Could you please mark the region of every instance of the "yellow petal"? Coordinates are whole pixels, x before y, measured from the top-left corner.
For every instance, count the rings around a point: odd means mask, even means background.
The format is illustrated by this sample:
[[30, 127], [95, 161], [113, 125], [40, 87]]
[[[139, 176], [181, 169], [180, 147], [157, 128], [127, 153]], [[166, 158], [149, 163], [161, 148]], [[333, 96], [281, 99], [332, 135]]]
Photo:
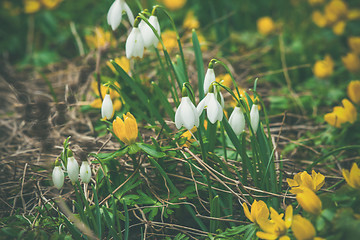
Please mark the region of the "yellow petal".
[[252, 222], [254, 222], [254, 220], [250, 213], [249, 209], [246, 203], [245, 202], [242, 204], [245, 216]]
[[351, 181], [350, 178], [350, 172], [348, 170], [344, 169], [342, 169], [342, 173], [344, 178], [348, 184], [349, 185], [354, 188], [355, 188], [355, 187]]
[[296, 239], [299, 240], [306, 240], [313, 239], [315, 235], [316, 234], [315, 229], [311, 222], [305, 218], [304, 218], [299, 215], [295, 215], [293, 219], [292, 228], [292, 230]]
[[[353, 103], [358, 104], [360, 103], [360, 80], [355, 80], [357, 81], [351, 81], [348, 86], [347, 89], [347, 93], [349, 97]], [[360, 50], [360, 45], [359, 48]], [[359, 38], [360, 40], [360, 37]]]
[[360, 188], [360, 170], [357, 165], [356, 163], [353, 163], [352, 167], [350, 171], [350, 180], [353, 185], [354, 188]]
[[274, 221], [267, 219], [263, 219], [263, 218], [258, 220], [258, 225], [260, 226], [261, 230], [262, 230], [267, 233], [276, 234], [277, 226], [274, 222]]
[[266, 17], [262, 17], [257, 20], [257, 26], [258, 32], [262, 34], [263, 35], [267, 35], [273, 32], [274, 32], [275, 28], [275, 24], [271, 18], [267, 16]]
[[354, 105], [347, 99], [343, 99], [342, 102], [342, 103], [344, 107], [345, 113], [347, 117], [347, 121], [351, 122], [349, 123], [354, 123], [356, 121], [357, 117], [357, 111]]
[[313, 169], [312, 171], [313, 188], [313, 190], [316, 192], [317, 191], [324, 185], [325, 181], [325, 176], [320, 173], [316, 173]]
[[301, 186], [306, 187], [312, 190], [313, 190], [313, 185], [311, 176], [305, 171], [301, 173], [301, 179], [302, 181]]
[[339, 36], [343, 34], [345, 30], [346, 24], [346, 22], [344, 21], [338, 21], [340, 22], [335, 23], [332, 28], [334, 33], [335, 34]]
[[285, 215], [285, 224], [287, 229], [290, 228], [291, 224], [292, 226], [293, 214], [293, 209], [292, 205], [290, 205], [286, 208]]
[[120, 110], [122, 106], [122, 102], [118, 99], [116, 99], [113, 101], [113, 105], [114, 111], [116, 111], [114, 110], [119, 111]]
[[113, 130], [115, 134], [121, 141], [125, 142], [127, 141], [125, 131], [125, 125], [123, 121], [120, 117], [116, 117], [116, 118], [113, 122]]
[[40, 10], [41, 6], [40, 2], [36, 0], [25, 0], [24, 3], [24, 12], [27, 14], [31, 14], [36, 12]]
[[312, 213], [310, 214], [318, 215], [321, 213], [322, 209], [322, 203], [318, 196], [311, 190], [306, 188], [304, 188], [302, 193], [298, 193], [296, 196], [296, 198], [301, 207], [307, 212]]
[[272, 240], [274, 240], [278, 238], [278, 235], [276, 234], [267, 233], [258, 231], [256, 234], [257, 237], [261, 239]]
[[350, 72], [358, 72], [360, 69], [360, 58], [355, 53], [351, 52], [341, 58], [344, 65]]
[[100, 98], [97, 98], [89, 105], [93, 108], [99, 108], [97, 109], [101, 108], [102, 104], [102, 102]]

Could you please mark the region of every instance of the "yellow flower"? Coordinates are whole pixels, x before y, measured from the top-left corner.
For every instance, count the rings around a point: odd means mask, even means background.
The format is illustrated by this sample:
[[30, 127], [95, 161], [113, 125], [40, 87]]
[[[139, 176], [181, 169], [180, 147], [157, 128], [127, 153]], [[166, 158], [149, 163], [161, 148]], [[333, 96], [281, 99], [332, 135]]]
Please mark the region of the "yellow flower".
[[225, 86], [229, 88], [231, 88], [232, 84], [232, 80], [230, 74], [226, 73], [228, 74], [221, 74], [216, 76], [216, 81], [220, 83], [220, 82]]
[[[100, 86], [102, 96], [103, 98], [106, 94], [108, 89], [109, 89], [109, 93], [110, 97], [113, 102], [113, 109], [114, 111], [118, 111], [121, 109], [122, 105], [122, 103], [119, 98], [120, 96], [120, 95], [117, 91], [102, 85]], [[101, 108], [102, 104], [102, 102], [99, 93], [97, 83], [97, 81], [96, 80], [91, 83], [91, 88], [98, 97], [89, 105], [93, 108]], [[120, 86], [116, 81], [115, 85], [118, 87], [120, 87]]]
[[40, 10], [41, 7], [41, 3], [37, 0], [24, 0], [24, 12], [27, 14], [32, 14]]
[[116, 40], [113, 38], [112, 37], [111, 32], [107, 31], [104, 31], [103, 28], [99, 27], [96, 27], [95, 30], [95, 34], [93, 35], [89, 35], [85, 36], [85, 39], [89, 47], [89, 48], [93, 49], [104, 48], [110, 45], [110, 46], [115, 47], [116, 45]]
[[199, 28], [200, 24], [198, 20], [194, 15], [194, 11], [190, 10], [189, 10], [187, 14], [183, 23], [183, 28], [190, 30]]
[[[165, 30], [167, 31], [163, 32], [161, 36], [165, 46], [168, 52], [170, 52], [174, 49], [177, 48], [178, 45], [176, 32], [171, 30]], [[159, 42], [158, 48], [161, 49], [162, 49], [162, 46]]]
[[189, 148], [191, 144], [191, 143], [195, 141], [195, 139], [192, 139], [192, 133], [196, 132], [197, 130], [198, 129], [194, 126], [190, 131], [188, 130], [181, 135], [180, 138], [186, 138], [186, 142], [182, 145]]
[[270, 206], [271, 218], [270, 220], [266, 218], [261, 218], [257, 221], [260, 227], [264, 232], [259, 231], [255, 234], [261, 239], [271, 239], [290, 240], [290, 239], [286, 234], [292, 223], [293, 213], [293, 209], [291, 205], [290, 205], [286, 208], [285, 215], [285, 219], [283, 219], [284, 214], [278, 214], [276, 210], [271, 207]]
[[356, 189], [360, 189], [360, 169], [359, 169], [357, 164], [355, 163], [353, 163], [352, 167], [349, 173], [348, 169], [347, 171], [346, 169], [342, 169], [342, 173], [345, 179], [349, 186]]
[[294, 177], [294, 179], [291, 179], [287, 178], [287, 181], [290, 187], [292, 187], [293, 188], [289, 192], [296, 193], [304, 187], [316, 192], [323, 186], [325, 182], [325, 178], [321, 173], [317, 173], [313, 170], [312, 169], [312, 174], [311, 176], [305, 171], [297, 173]]
[[360, 9], [352, 9], [348, 11], [347, 18], [349, 20], [356, 20], [360, 19]]
[[307, 219], [299, 215], [295, 215], [293, 218], [292, 227], [291, 226], [294, 235], [297, 240], [320, 240], [324, 238], [316, 237], [315, 236], [316, 234], [315, 229], [311, 222]]
[[322, 4], [326, 1], [324, 0], [308, 0], [309, 4], [313, 6]]
[[251, 206], [251, 213], [246, 203], [243, 203], [243, 208], [245, 215], [251, 222], [258, 223], [259, 219], [268, 219], [269, 215], [269, 211], [267, 206], [264, 201], [259, 200], [261, 201], [254, 200], [253, 204]]
[[358, 104], [360, 103], [360, 81], [358, 80], [354, 81], [352, 81], [348, 84], [347, 91], [348, 96], [351, 100], [353, 103]]
[[[248, 99], [245, 94], [246, 91], [243, 89], [241, 89], [239, 88], [240, 97], [244, 97], [243, 98], [247, 104], [248, 108], [249, 106], [249, 104]], [[231, 100], [230, 104], [232, 107], [236, 107], [237, 106], [237, 102], [236, 99], [232, 98], [232, 102]], [[237, 98], [239, 98], [239, 97], [236, 90], [233, 90], [234, 93]], [[255, 100], [253, 95], [249, 95], [251, 100], [253, 101]], [[258, 109], [261, 110], [261, 106], [262, 105], [258, 104]]]
[[14, 7], [12, 2], [10, 1], [5, 1], [2, 4], [2, 6], [11, 16], [15, 16], [19, 15], [21, 10], [20, 9], [19, 7]]
[[327, 20], [330, 24], [332, 24], [342, 19], [346, 19], [347, 15], [347, 5], [341, 0], [333, 0], [325, 6], [325, 9], [324, 9]]
[[[131, 72], [130, 71], [130, 63], [129, 59], [124, 56], [123, 56], [119, 58], [116, 58], [114, 59], [115, 63], [116, 63], [127, 73]], [[117, 72], [115, 68], [111, 63], [112, 62], [108, 61], [106, 63], [109, 68], [116, 74]]]
[[299, 192], [296, 194], [296, 198], [301, 207], [307, 212], [312, 214], [314, 215], [318, 215], [321, 213], [322, 209], [322, 203], [319, 197], [311, 190], [307, 188], [303, 188], [301, 192]]
[[46, 8], [51, 10], [52, 9], [53, 9], [59, 5], [62, 0], [41, 0], [42, 3]]
[[173, 10], [177, 10], [181, 8], [186, 4], [186, 0], [162, 0], [163, 4], [170, 10], [175, 11]]
[[346, 24], [346, 22], [344, 21], [339, 21], [335, 23], [332, 27], [332, 29], [334, 33], [335, 34], [339, 36], [343, 34], [345, 30]]
[[271, 18], [266, 16], [267, 17], [262, 17], [257, 20], [257, 26], [258, 32], [262, 34], [263, 35], [268, 35], [273, 32], [274, 32], [275, 28], [275, 24]]
[[360, 60], [359, 56], [352, 52], [351, 52], [346, 55], [347, 56], [342, 57], [342, 61], [346, 68], [351, 72], [359, 72], [360, 68]]
[[330, 55], [326, 55], [324, 59], [325, 60], [319, 60], [315, 62], [313, 69], [314, 75], [319, 78], [326, 78], [332, 75], [334, 66], [334, 63]]
[[130, 145], [134, 143], [138, 135], [138, 128], [136, 120], [133, 115], [129, 112], [127, 114], [123, 114], [123, 121], [120, 117], [116, 117], [116, 118], [113, 122], [113, 130], [116, 136], [123, 142], [127, 145]]
[[348, 44], [353, 52], [357, 54], [360, 54], [360, 37], [349, 37], [348, 40]]
[[323, 14], [319, 11], [314, 11], [312, 14], [312, 19], [315, 24], [319, 27], [322, 28], [326, 26], [327, 24], [327, 20], [324, 14]]
[[357, 113], [356, 109], [352, 103], [348, 100], [347, 99], [343, 99], [342, 101], [343, 107], [339, 106], [337, 106], [333, 108], [333, 112], [325, 114], [324, 119], [327, 123], [335, 127], [340, 128], [342, 124], [348, 122], [352, 124], [356, 121], [357, 117]]

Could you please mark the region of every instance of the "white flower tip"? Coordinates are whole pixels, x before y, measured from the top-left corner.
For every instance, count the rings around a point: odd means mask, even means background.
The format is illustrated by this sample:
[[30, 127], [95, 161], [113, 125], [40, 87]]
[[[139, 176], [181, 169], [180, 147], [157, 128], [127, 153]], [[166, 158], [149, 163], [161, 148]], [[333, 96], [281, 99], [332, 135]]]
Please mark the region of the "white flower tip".
[[111, 98], [109, 94], [106, 94], [103, 101], [101, 109], [101, 112], [102, 118], [111, 119], [113, 115], [114, 111], [112, 102]]

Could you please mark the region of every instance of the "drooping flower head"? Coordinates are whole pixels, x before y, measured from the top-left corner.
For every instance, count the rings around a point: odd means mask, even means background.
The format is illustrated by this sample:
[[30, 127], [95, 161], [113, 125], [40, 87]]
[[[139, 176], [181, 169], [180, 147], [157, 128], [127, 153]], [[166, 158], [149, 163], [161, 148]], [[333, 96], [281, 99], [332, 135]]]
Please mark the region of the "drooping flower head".
[[142, 35], [140, 31], [139, 26], [140, 20], [137, 18], [134, 23], [134, 26], [129, 35], [126, 41], [125, 49], [126, 51], [126, 56], [129, 60], [132, 57], [137, 57], [141, 58], [143, 57], [144, 47], [144, 43]]
[[313, 169], [311, 177], [306, 171], [300, 172], [295, 175], [293, 179], [287, 179], [289, 186], [293, 188], [289, 192], [296, 193], [300, 188], [300, 190], [305, 187], [308, 188], [313, 191], [316, 192], [323, 186], [325, 182], [325, 177], [320, 173], [316, 173]]
[[349, 186], [356, 189], [360, 189], [360, 169], [359, 169], [357, 164], [355, 163], [354, 162], [350, 171], [345, 169], [342, 169], [342, 173], [345, 179]]
[[250, 120], [251, 126], [253, 130], [254, 134], [256, 134], [259, 124], [259, 108], [255, 101], [251, 108], [250, 113]]
[[296, 198], [301, 207], [307, 212], [317, 216], [318, 215], [321, 213], [322, 209], [322, 203], [320, 199], [313, 191], [308, 188], [302, 188], [301, 191], [296, 194]]
[[236, 135], [239, 135], [244, 131], [245, 127], [245, 119], [244, 114], [240, 107], [235, 107], [232, 113], [229, 118], [229, 123], [233, 130]]
[[205, 108], [207, 111], [207, 117], [212, 124], [213, 124], [217, 121], [221, 121], [223, 117], [223, 109], [216, 96], [214, 92], [214, 86], [210, 85], [208, 94], [201, 100], [196, 109], [199, 117], [202, 113], [202, 112]]
[[101, 109], [101, 114], [103, 119], [108, 119], [108, 120], [112, 118], [114, 113], [113, 104], [111, 99], [110, 94], [106, 94], [103, 101]]
[[58, 189], [61, 189], [64, 183], [64, 173], [61, 167], [62, 166], [55, 166], [52, 173], [52, 178], [54, 186]]
[[91, 178], [91, 169], [89, 164], [88, 161], [83, 161], [81, 166], [80, 169], [80, 177], [81, 181], [85, 183], [89, 183]]
[[183, 96], [181, 100], [181, 102], [175, 114], [175, 123], [177, 128], [179, 129], [183, 126], [189, 130], [191, 130], [194, 126], [197, 127], [199, 126], [199, 117], [197, 113], [197, 111], [194, 105], [190, 99], [187, 95], [187, 92], [185, 87], [184, 86], [182, 93], [183, 91]]
[[215, 73], [213, 67], [213, 63], [214, 62], [210, 61], [207, 71], [205, 75], [204, 82], [204, 94], [207, 94], [209, 91], [210, 85], [217, 80], [216, 79]]
[[107, 17], [107, 21], [108, 23], [111, 27], [113, 31], [120, 25], [122, 18], [123, 11], [124, 12], [126, 12], [131, 25], [134, 25], [134, 18], [133, 14], [131, 10], [125, 1], [126, 0], [115, 0], [111, 6], [108, 12]]
[[134, 143], [138, 135], [138, 126], [136, 120], [133, 115], [129, 112], [123, 115], [123, 121], [120, 117], [116, 117], [116, 118], [113, 122], [113, 130], [116, 136], [123, 142], [127, 145], [130, 145]]
[[74, 183], [78, 181], [79, 175], [79, 167], [78, 163], [74, 157], [73, 156], [71, 151], [69, 151], [67, 162], [67, 172], [70, 179], [72, 183]]
[[[145, 21], [141, 20], [139, 24], [139, 28], [143, 39], [144, 45], [147, 48], [154, 46], [152, 47], [157, 47], [159, 40], [156, 36], [154, 32], [151, 28]], [[152, 14], [149, 18], [148, 21], [151, 25], [156, 31], [159, 36], [160, 36], [161, 33], [160, 26], [157, 16], [155, 15], [156, 13], [156, 8], [154, 8]]]

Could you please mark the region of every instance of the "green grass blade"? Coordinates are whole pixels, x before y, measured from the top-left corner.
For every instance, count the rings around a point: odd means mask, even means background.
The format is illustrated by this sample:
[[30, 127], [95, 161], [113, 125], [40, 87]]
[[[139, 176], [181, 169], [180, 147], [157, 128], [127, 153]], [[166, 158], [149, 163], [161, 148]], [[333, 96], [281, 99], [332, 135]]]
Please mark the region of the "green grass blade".
[[204, 98], [204, 79], [205, 75], [203, 61], [202, 54], [199, 41], [196, 33], [195, 30], [193, 30], [192, 35], [192, 39], [195, 56], [197, 72], [198, 74], [198, 84], [199, 98], [200, 100]]

